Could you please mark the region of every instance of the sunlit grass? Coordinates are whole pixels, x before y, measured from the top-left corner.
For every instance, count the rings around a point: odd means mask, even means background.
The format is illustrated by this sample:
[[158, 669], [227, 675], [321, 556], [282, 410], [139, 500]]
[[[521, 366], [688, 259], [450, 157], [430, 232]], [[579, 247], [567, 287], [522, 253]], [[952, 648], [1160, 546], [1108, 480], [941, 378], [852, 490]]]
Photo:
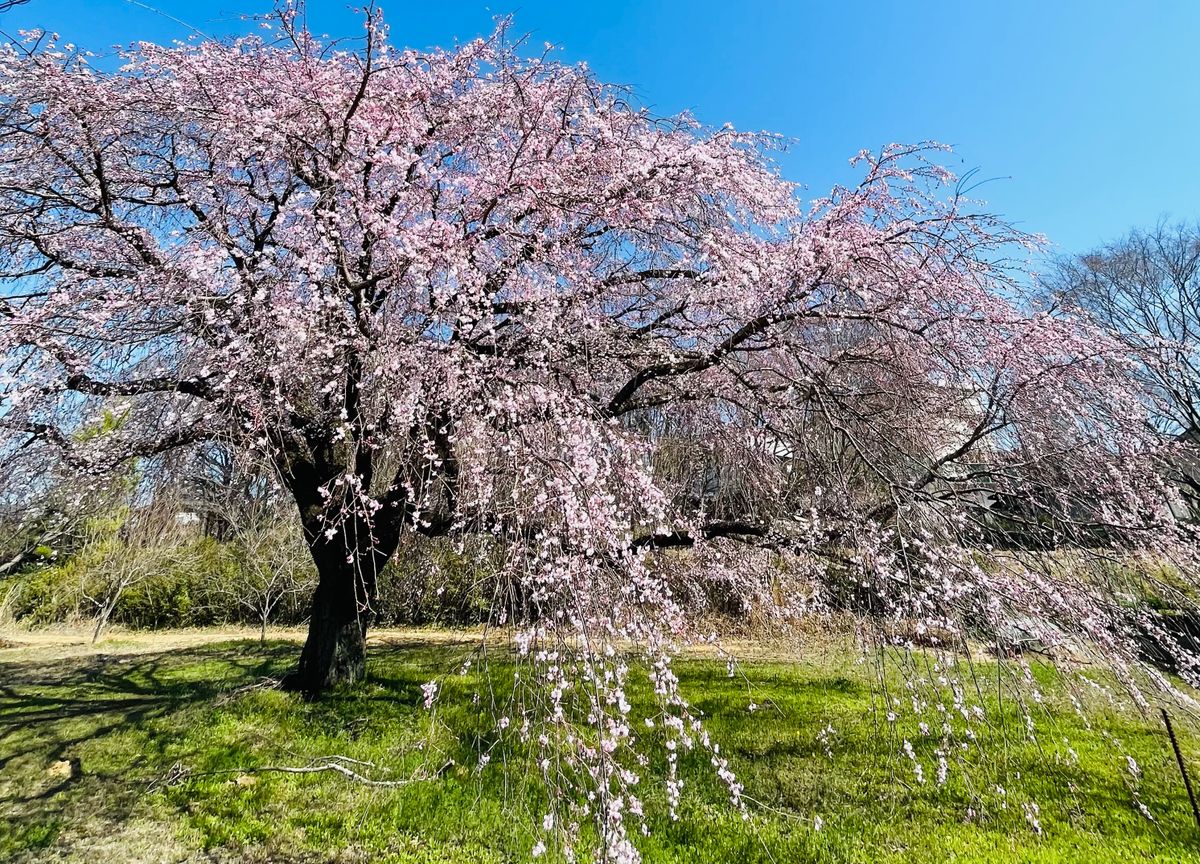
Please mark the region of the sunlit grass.
[[[455, 645], [396, 644], [374, 650], [367, 686], [314, 702], [252, 684], [288, 670], [297, 648], [291, 644], [246, 642], [187, 649], [173, 653], [0, 665], [0, 859], [158, 860], [157, 842], [179, 854], [211, 852], [220, 860], [508, 861], [528, 859], [547, 794], [518, 752], [501, 748], [481, 771], [478, 756], [495, 734], [484, 704], [509, 692], [512, 669], [502, 660], [453, 676], [467, 649]], [[1090, 714], [1090, 727], [1055, 695], [1054, 675], [1038, 669], [1050, 699], [1038, 712], [1038, 742], [1028, 742], [1015, 704], [988, 705], [993, 725], [981, 727], [984, 747], [965, 750], [942, 787], [933, 781], [934, 741], [921, 738], [910, 721], [891, 723], [868, 666], [841, 659], [807, 663], [755, 662], [730, 678], [722, 662], [695, 659], [678, 664], [682, 685], [752, 798], [749, 821], [739, 817], [701, 753], [684, 760], [685, 791], [679, 821], [667, 820], [657, 770], [647, 771], [643, 793], [656, 814], [641, 845], [648, 861], [728, 862], [1135, 861], [1188, 859], [1200, 843], [1165, 734], [1151, 719], [1113, 709]], [[361, 770], [380, 778], [438, 777], [397, 788], [370, 788], [333, 773], [300, 775], [246, 772], [263, 765], [301, 766], [332, 753], [373, 764]], [[446, 675], [435, 712], [423, 709], [420, 684]], [[907, 737], [925, 766], [927, 780], [919, 783], [901, 746]], [[1042, 834], [1034, 833], [1023, 804], [1037, 803]], [[645, 687], [635, 684], [635, 715], [649, 707]], [[1143, 777], [1135, 782], [1125, 766], [1126, 752], [1140, 763]], [[660, 769], [662, 755], [647, 730], [647, 751]], [[1134, 791], [1157, 821], [1149, 821], [1135, 806]], [[60, 760], [77, 760], [77, 768], [53, 770]]]

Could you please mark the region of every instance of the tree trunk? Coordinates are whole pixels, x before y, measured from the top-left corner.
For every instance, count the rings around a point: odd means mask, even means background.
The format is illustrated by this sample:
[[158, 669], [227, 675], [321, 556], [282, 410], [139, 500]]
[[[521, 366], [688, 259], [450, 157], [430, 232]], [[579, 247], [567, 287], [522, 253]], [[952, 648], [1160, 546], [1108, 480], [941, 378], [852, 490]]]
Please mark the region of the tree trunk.
[[[318, 584], [313, 597], [307, 638], [296, 670], [285, 679], [284, 686], [313, 697], [337, 685], [354, 684], [365, 679], [365, 638], [375, 605], [378, 574], [397, 548], [403, 519], [403, 510], [381, 510], [368, 522], [364, 517], [350, 516], [331, 527], [322, 490], [340, 473], [339, 462], [324, 452], [316, 462], [292, 451], [280, 466], [281, 474], [290, 480], [290, 489], [299, 509], [304, 534], [318, 574]], [[359, 474], [361, 487], [370, 488], [370, 471], [365, 468]]]
[[313, 696], [340, 684], [353, 684], [365, 678], [365, 640], [373, 597], [373, 587], [359, 573], [359, 559], [351, 563], [345, 562], [345, 551], [341, 561], [333, 562], [318, 549], [313, 549], [319, 580], [313, 597], [307, 638], [296, 670], [284, 684], [290, 688]]

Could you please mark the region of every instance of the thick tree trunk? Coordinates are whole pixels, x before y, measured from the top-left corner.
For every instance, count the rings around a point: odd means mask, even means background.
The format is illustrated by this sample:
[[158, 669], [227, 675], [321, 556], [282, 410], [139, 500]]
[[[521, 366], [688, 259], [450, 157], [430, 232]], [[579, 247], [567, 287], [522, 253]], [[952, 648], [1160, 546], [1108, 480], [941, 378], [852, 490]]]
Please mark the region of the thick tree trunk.
[[368, 600], [356, 587], [357, 578], [348, 564], [337, 573], [322, 573], [313, 598], [308, 634], [297, 668], [289, 682], [292, 688], [313, 695], [339, 684], [353, 684], [365, 678], [365, 641], [369, 613]]
[[307, 638], [296, 669], [284, 684], [289, 688], [314, 696], [339, 684], [353, 684], [365, 678], [365, 640], [375, 596], [374, 556], [369, 553], [359, 555], [341, 534], [331, 541], [321, 534], [310, 545], [319, 580], [313, 597]]
[[[318, 574], [318, 584], [313, 596], [308, 634], [296, 670], [285, 679], [284, 686], [313, 697], [335, 686], [360, 682], [365, 678], [365, 642], [376, 599], [378, 575], [397, 547], [404, 517], [402, 509], [383, 509], [370, 520], [352, 514], [331, 524], [323, 489], [341, 472], [340, 462], [322, 450], [318, 459], [306, 458], [303, 453], [290, 452], [279, 467], [297, 504], [305, 537]], [[365, 462], [359, 466], [359, 484], [364, 488], [370, 488], [370, 465]]]

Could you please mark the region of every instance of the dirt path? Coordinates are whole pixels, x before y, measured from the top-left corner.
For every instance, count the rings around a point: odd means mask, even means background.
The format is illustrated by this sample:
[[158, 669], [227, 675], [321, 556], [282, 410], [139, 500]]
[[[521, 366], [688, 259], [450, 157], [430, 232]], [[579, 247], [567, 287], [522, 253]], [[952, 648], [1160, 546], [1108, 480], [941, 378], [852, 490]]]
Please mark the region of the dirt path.
[[[159, 630], [129, 630], [114, 628], [104, 634], [97, 643], [92, 643], [90, 626], [55, 626], [35, 629], [7, 628], [0, 629], [0, 664], [87, 657], [157, 653], [215, 643], [242, 640], [258, 641], [260, 634], [258, 628], [231, 626]], [[393, 642], [419, 642], [431, 644], [467, 644], [477, 642], [483, 636], [480, 630], [444, 630], [421, 628], [380, 628], [369, 633], [368, 644], [387, 644]], [[267, 640], [284, 640], [302, 643], [307, 632], [304, 627], [273, 628], [267, 630]]]
[[[42, 628], [0, 627], [0, 664], [49, 663], [61, 660], [113, 657], [161, 653], [216, 643], [244, 640], [257, 642], [261, 636], [258, 628], [245, 626], [222, 626], [184, 629], [134, 630], [113, 627], [93, 645], [91, 625], [59, 625]], [[850, 627], [841, 626], [826, 632], [811, 630], [802, 632], [728, 636], [714, 643], [689, 645], [681, 652], [680, 657], [715, 659], [735, 658], [741, 662], [775, 662], [831, 664], [851, 664], [862, 655]], [[409, 627], [374, 628], [368, 635], [368, 647], [399, 643], [411, 645], [478, 645], [485, 637], [490, 645], [501, 648], [512, 647], [511, 634], [494, 628], [485, 635], [483, 627], [448, 629]], [[267, 630], [267, 640], [302, 643], [306, 635], [306, 627], [272, 627]]]

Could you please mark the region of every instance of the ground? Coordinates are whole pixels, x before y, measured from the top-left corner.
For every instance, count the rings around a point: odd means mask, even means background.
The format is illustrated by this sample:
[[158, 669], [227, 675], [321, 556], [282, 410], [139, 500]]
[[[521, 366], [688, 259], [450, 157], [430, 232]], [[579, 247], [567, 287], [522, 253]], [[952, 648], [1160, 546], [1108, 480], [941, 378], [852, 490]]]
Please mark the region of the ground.
[[[432, 713], [424, 708], [421, 684], [456, 669], [480, 639], [477, 633], [385, 631], [371, 638], [368, 686], [311, 703], [268, 686], [294, 662], [301, 633], [287, 630], [261, 644], [244, 630], [113, 635], [94, 647], [75, 631], [19, 631], [0, 640], [0, 861], [143, 862], [503, 862], [529, 859], [546, 796], [515, 752], [479, 768], [479, 755], [493, 745], [493, 725], [474, 698], [502, 695], [513, 670], [501, 656], [484, 671], [444, 677], [441, 697]], [[752, 800], [747, 821], [731, 810], [701, 756], [684, 759], [685, 789], [679, 822], [656, 816], [641, 846], [646, 860], [667, 862], [1200, 861], [1200, 843], [1169, 743], [1155, 716], [1113, 706], [1090, 705], [1083, 718], [1071, 709], [1051, 671], [1034, 666], [1048, 699], [1039, 707], [1037, 744], [1026, 741], [1019, 710], [992, 704], [988, 747], [964, 755], [943, 787], [934, 782], [934, 744], [886, 718], [889, 709], [869, 668], [854, 652], [826, 647], [758, 649], [735, 677], [713, 656], [694, 656], [678, 664], [683, 690], [701, 710]], [[333, 770], [296, 775], [257, 768], [324, 766], [333, 755], [347, 768], [373, 778], [412, 781], [398, 787], [368, 786]], [[901, 745], [911, 737], [928, 776], [920, 783]], [[1200, 741], [1180, 717], [1182, 743], [1188, 755], [1200, 755]], [[659, 811], [663, 794], [650, 773], [643, 791]], [[1003, 668], [983, 660], [977, 668], [983, 681]], [[1036, 802], [1040, 835], [1028, 818]], [[1127, 755], [1138, 761], [1140, 777], [1130, 772]]]

